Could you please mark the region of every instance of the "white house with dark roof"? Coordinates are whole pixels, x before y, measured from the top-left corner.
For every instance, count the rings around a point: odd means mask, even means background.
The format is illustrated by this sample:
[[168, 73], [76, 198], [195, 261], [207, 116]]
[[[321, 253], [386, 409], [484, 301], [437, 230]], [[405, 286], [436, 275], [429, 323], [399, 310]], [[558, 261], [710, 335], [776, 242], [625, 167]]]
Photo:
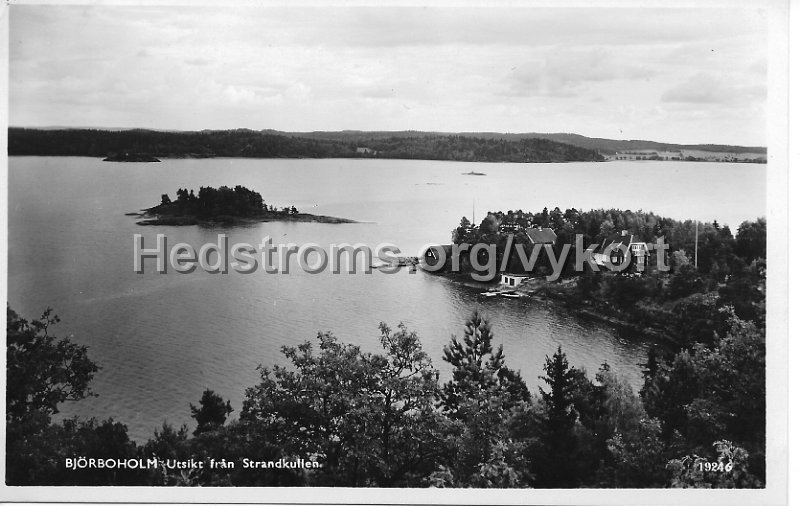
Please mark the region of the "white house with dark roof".
[[618, 266], [628, 262], [627, 269], [631, 269], [637, 272], [643, 272], [649, 263], [649, 257], [650, 253], [645, 242], [636, 241], [634, 236], [624, 230], [610, 236], [603, 241], [599, 251], [595, 251], [593, 257], [598, 266], [609, 268], [609, 265]]

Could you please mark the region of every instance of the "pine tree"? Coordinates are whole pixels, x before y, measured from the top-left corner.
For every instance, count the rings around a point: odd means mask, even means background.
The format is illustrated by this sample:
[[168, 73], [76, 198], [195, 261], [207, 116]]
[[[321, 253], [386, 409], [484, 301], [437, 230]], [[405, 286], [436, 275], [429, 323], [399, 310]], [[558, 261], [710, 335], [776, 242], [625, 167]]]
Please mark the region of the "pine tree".
[[495, 349], [492, 344], [493, 334], [490, 322], [475, 310], [466, 323], [462, 339], [452, 336], [449, 344], [444, 350], [444, 360], [453, 365], [453, 379], [444, 385], [441, 404], [445, 411], [457, 417], [461, 403], [466, 400], [477, 398], [480, 393], [490, 389], [499, 388], [502, 393], [502, 404], [506, 408], [523, 401], [530, 401], [530, 393], [518, 372], [510, 370], [505, 363], [505, 359], [502, 344]]
[[549, 387], [549, 392], [539, 387], [540, 394], [544, 405], [544, 412], [539, 422], [540, 441], [535, 447], [531, 460], [533, 473], [536, 477], [535, 486], [545, 488], [564, 488], [577, 486], [581, 478], [579, 471], [580, 464], [575, 457], [578, 447], [578, 438], [575, 430], [578, 413], [574, 405], [578, 400], [581, 380], [585, 378], [585, 373], [570, 366], [566, 356], [559, 345], [557, 352], [551, 357], [546, 357], [544, 368], [546, 375], [540, 377]]
[[454, 451], [447, 465], [432, 478], [443, 479], [454, 487], [508, 487], [531, 482], [526, 468], [524, 435], [518, 434], [514, 425], [517, 414], [529, 408], [530, 394], [520, 375], [506, 366], [502, 345], [494, 348], [492, 344], [493, 336], [490, 323], [476, 311], [467, 320], [462, 338], [453, 337], [444, 351], [444, 359], [453, 366], [453, 379], [445, 384], [440, 395], [440, 404], [457, 429], [453, 445]]
[[577, 413], [573, 408], [574, 395], [576, 388], [576, 370], [570, 366], [566, 356], [559, 345], [557, 352], [552, 357], [545, 357], [545, 368], [546, 376], [539, 376], [550, 388], [550, 392], [545, 391], [542, 387], [538, 387], [548, 413], [547, 424], [553, 433], [558, 433], [569, 429], [577, 418]]
[[200, 402], [200, 407], [198, 408], [191, 404], [190, 405], [192, 416], [198, 423], [194, 436], [204, 432], [216, 429], [224, 425], [228, 415], [233, 411], [229, 401], [223, 401], [222, 397], [215, 393], [210, 389], [206, 389], [203, 393]]

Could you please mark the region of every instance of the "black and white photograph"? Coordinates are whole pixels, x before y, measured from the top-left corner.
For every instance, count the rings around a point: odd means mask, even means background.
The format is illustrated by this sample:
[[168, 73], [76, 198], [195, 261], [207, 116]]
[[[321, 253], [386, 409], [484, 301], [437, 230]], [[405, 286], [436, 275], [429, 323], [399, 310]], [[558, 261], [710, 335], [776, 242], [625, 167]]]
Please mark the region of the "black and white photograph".
[[787, 504], [788, 298], [788, 2], [599, 3], [464, 2], [6, 2], [1, 11], [7, 103], [3, 120], [6, 326], [3, 501], [133, 501], [430, 504]]

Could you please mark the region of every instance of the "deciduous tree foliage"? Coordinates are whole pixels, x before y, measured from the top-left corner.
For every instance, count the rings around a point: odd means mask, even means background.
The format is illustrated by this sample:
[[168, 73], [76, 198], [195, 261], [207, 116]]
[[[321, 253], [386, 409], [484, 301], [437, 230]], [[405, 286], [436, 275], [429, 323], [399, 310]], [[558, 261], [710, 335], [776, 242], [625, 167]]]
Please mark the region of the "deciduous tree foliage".
[[6, 415], [6, 482], [11, 485], [48, 485], [129, 483], [134, 475], [118, 476], [114, 473], [65, 472], [64, 458], [72, 458], [103, 447], [110, 456], [130, 456], [135, 449], [128, 440], [126, 427], [109, 419], [99, 424], [93, 419], [85, 423], [71, 418], [59, 424], [51, 424], [51, 416], [59, 412], [59, 405], [67, 401], [76, 401], [91, 395], [90, 382], [99, 367], [88, 358], [87, 348], [73, 342], [68, 338], [59, 338], [52, 334], [52, 327], [60, 321], [48, 307], [39, 320], [29, 322], [7, 307], [6, 353], [7, 359]]
[[656, 372], [646, 377], [641, 393], [648, 414], [663, 421], [663, 437], [667, 444], [676, 443], [676, 447], [685, 453], [698, 452], [712, 440], [729, 440], [746, 450], [750, 456], [750, 469], [761, 481], [765, 479], [764, 459], [766, 412], [766, 363], [764, 331], [751, 322], [743, 321], [734, 315], [727, 319], [728, 332], [711, 347], [698, 344], [677, 354], [671, 362], [659, 364]]
[[747, 262], [758, 259], [765, 259], [767, 250], [766, 235], [766, 218], [758, 218], [755, 222], [747, 221], [742, 223], [737, 230], [736, 239], [736, 252]]
[[385, 354], [374, 354], [361, 351], [359, 347], [341, 343], [331, 333], [319, 333], [318, 340], [319, 355], [315, 354], [311, 342], [282, 350], [294, 365], [294, 370], [277, 366], [271, 371], [263, 367], [261, 383], [247, 390], [241, 419], [263, 433], [284, 451], [284, 455], [302, 457], [315, 456], [324, 467], [313, 479], [316, 484], [359, 486], [402, 486], [432, 472], [433, 457], [441, 451], [438, 421], [443, 416], [435, 411], [433, 401], [437, 391], [437, 374], [414, 332], [409, 332], [402, 324], [396, 333], [382, 323], [380, 338]]
[[7, 368], [6, 413], [7, 421], [20, 422], [27, 418], [41, 416], [48, 421], [50, 416], [58, 412], [58, 405], [69, 400], [79, 400], [91, 394], [90, 383], [98, 368], [88, 357], [86, 347], [74, 343], [68, 338], [58, 338], [50, 333], [51, 327], [59, 322], [59, 318], [48, 308], [39, 319], [29, 322], [7, 307]]
[[[697, 455], [688, 455], [680, 459], [673, 459], [669, 461], [667, 468], [670, 474], [670, 487], [675, 488], [759, 488], [764, 485], [756, 476], [750, 473], [748, 467], [749, 463], [748, 452], [726, 440], [715, 441], [713, 445], [717, 455], [713, 457], [705, 457]], [[707, 466], [711, 463], [715, 466]]]

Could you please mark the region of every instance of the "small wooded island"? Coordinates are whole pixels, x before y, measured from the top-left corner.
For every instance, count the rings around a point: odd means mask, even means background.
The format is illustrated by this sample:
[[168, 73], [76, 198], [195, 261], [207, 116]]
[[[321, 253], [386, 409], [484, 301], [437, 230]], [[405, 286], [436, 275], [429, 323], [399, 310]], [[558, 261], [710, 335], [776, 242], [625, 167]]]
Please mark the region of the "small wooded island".
[[280, 208], [265, 204], [262, 197], [259, 193], [239, 185], [234, 188], [223, 186], [216, 188], [201, 186], [196, 195], [194, 190], [177, 189], [177, 197], [174, 201], [166, 194], [161, 195], [161, 204], [137, 213], [128, 213], [145, 219], [136, 223], [140, 225], [171, 225], [175, 226], [225, 224], [231, 225], [272, 221], [315, 222], [336, 224], [343, 223], [354, 223], [356, 221], [342, 218], [301, 213], [293, 206]]

